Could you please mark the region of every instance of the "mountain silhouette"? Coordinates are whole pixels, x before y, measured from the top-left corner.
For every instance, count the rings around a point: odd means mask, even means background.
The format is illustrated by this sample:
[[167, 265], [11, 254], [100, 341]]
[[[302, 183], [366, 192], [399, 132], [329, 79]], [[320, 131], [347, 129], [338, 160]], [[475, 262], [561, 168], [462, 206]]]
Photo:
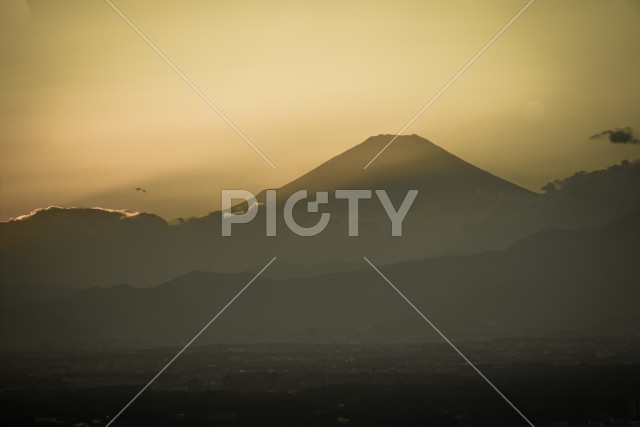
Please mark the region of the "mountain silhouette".
[[[635, 264], [640, 233], [640, 211], [604, 227], [578, 230], [549, 230], [524, 239], [505, 250], [380, 266], [381, 270], [437, 325], [453, 339], [472, 339], [517, 336], [547, 336], [574, 337], [636, 333], [640, 315], [636, 307], [640, 292], [640, 273]], [[214, 315], [253, 276], [247, 273], [225, 274], [195, 271], [155, 287], [139, 288], [123, 285], [107, 288], [91, 288], [66, 298], [5, 308], [2, 312], [2, 339], [4, 348], [79, 349], [132, 348], [177, 345], [184, 342]], [[197, 344], [253, 342], [405, 342], [437, 340], [437, 336], [364, 261], [361, 270], [281, 281], [260, 277], [201, 338]]]
[[421, 192], [417, 202], [424, 205], [445, 207], [449, 209], [475, 208], [474, 203], [508, 198], [527, 199], [535, 196], [535, 194], [478, 168], [466, 162], [418, 135], [406, 135], [398, 136], [392, 145], [368, 168], [364, 170], [364, 165], [372, 158], [392, 139], [394, 135], [378, 135], [333, 158], [301, 177], [278, 189], [278, 198], [286, 199], [297, 190], [305, 189], [310, 192], [323, 191], [334, 191], [338, 189], [383, 189], [391, 194], [403, 197], [408, 189], [417, 188]]
[[[380, 135], [367, 140], [278, 189], [278, 237], [265, 237], [265, 211], [261, 206], [253, 223], [235, 226], [231, 237], [221, 238], [221, 212], [172, 224], [153, 214], [94, 208], [46, 208], [14, 220], [0, 223], [0, 283], [3, 288], [28, 287], [35, 289], [46, 287], [68, 289], [129, 283], [135, 286], [152, 286], [194, 270], [229, 273], [256, 269], [270, 257], [277, 256], [279, 260], [297, 266], [295, 274], [282, 271], [273, 277], [288, 278], [349, 270], [365, 254], [383, 264], [431, 258], [446, 254], [469, 254], [489, 250], [500, 250], [533, 233], [555, 227], [571, 228], [596, 226], [640, 208], [639, 192], [640, 162], [626, 163], [598, 172], [581, 173], [562, 181], [557, 181], [542, 195], [521, 188], [470, 164], [417, 135], [401, 136], [367, 170], [362, 168], [390, 139], [392, 135]], [[333, 216], [325, 232], [311, 238], [294, 235], [283, 223], [282, 208], [285, 199], [297, 189], [330, 192], [329, 204], [319, 208]], [[420, 191], [403, 224], [404, 237], [392, 237], [390, 221], [376, 197], [360, 202], [360, 237], [348, 237], [347, 201], [333, 198], [336, 189], [386, 189], [396, 208], [410, 188]], [[303, 213], [304, 203], [300, 203], [294, 215], [302, 223], [316, 222], [318, 213]], [[264, 201], [264, 191], [257, 198]]]

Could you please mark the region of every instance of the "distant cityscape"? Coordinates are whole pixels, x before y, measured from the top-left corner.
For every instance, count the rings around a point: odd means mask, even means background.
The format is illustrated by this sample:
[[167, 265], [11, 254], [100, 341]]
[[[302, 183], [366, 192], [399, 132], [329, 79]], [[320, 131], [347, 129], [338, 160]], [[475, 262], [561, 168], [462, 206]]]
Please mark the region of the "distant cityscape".
[[[311, 425], [322, 420], [323, 425], [403, 425], [406, 420], [432, 420], [437, 425], [523, 425], [446, 343], [394, 345], [354, 344], [280, 344], [222, 345], [195, 347], [169, 369], [116, 425], [251, 425], [254, 416], [261, 413], [261, 425], [292, 425], [305, 420]], [[535, 426], [639, 426], [640, 392], [640, 339], [604, 338], [577, 340], [534, 338], [505, 339], [486, 342], [464, 342], [459, 345], [479, 368], [493, 379], [537, 421]], [[162, 367], [175, 350], [167, 349], [116, 353], [6, 353], [2, 355], [2, 387], [0, 393], [6, 419], [13, 425], [48, 425], [75, 426], [104, 425], [123, 402]], [[382, 417], [377, 424], [368, 419], [376, 414]], [[294, 412], [296, 421], [288, 418]], [[30, 408], [26, 417], [23, 408]]]

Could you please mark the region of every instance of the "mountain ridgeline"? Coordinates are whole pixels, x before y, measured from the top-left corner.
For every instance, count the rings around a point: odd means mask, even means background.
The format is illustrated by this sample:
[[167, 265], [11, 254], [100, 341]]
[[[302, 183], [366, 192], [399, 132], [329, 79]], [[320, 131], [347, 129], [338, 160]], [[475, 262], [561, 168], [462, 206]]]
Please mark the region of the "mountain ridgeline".
[[[293, 235], [278, 217], [278, 237], [265, 237], [265, 212], [261, 205], [253, 223], [234, 225], [232, 237], [221, 237], [221, 212], [172, 224], [157, 216], [91, 208], [49, 208], [0, 224], [0, 275], [3, 288], [85, 288], [125, 283], [135, 286], [152, 286], [195, 270], [217, 272], [253, 271], [273, 256], [295, 267], [277, 277], [314, 276], [324, 273], [352, 270], [367, 255], [381, 264], [433, 258], [445, 254], [470, 254], [490, 250], [500, 250], [533, 233], [554, 227], [573, 228], [601, 225], [640, 208], [640, 164], [628, 162], [597, 173], [579, 174], [564, 181], [557, 181], [542, 195], [519, 187], [469, 164], [419, 136], [400, 136], [367, 170], [362, 168], [390, 139], [392, 135], [380, 135], [369, 139], [278, 189], [279, 213], [286, 198], [296, 190], [305, 189], [312, 195], [317, 191], [329, 191], [330, 201], [319, 210], [332, 213], [330, 225], [324, 232], [311, 238]], [[334, 194], [337, 189], [385, 189], [396, 208], [410, 188], [420, 191], [403, 224], [404, 237], [392, 237], [390, 220], [376, 199], [360, 201], [360, 237], [347, 237], [347, 200], [335, 200]], [[319, 213], [303, 213], [304, 202], [294, 214], [301, 223], [316, 221]], [[264, 191], [257, 199], [264, 202]]]
[[[604, 227], [578, 230], [551, 230], [535, 234], [502, 251], [408, 262], [380, 267], [386, 276], [453, 340], [485, 339], [515, 336], [579, 337], [588, 336], [627, 336], [636, 334], [640, 318], [636, 303], [640, 298], [640, 272], [637, 268], [637, 243], [640, 239], [640, 212], [636, 212]], [[248, 273], [225, 274], [195, 271], [154, 287], [138, 288], [124, 285], [107, 288], [91, 288], [68, 297], [5, 308], [2, 312], [1, 332], [4, 349], [124, 349], [179, 345], [200, 328], [253, 277]], [[376, 272], [363, 263], [361, 270], [285, 280], [260, 277], [199, 340], [197, 344], [293, 342], [332, 343], [364, 342], [381, 343], [433, 341], [440, 339]]]

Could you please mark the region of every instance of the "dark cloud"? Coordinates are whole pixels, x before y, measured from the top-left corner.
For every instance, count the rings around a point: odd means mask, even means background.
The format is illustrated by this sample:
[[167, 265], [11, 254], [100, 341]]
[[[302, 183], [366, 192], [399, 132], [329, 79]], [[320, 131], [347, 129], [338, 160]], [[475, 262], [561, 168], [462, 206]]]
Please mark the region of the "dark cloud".
[[629, 127], [623, 128], [618, 128], [611, 130], [604, 130], [598, 133], [591, 136], [590, 139], [607, 138], [611, 143], [618, 144], [640, 144], [640, 140], [636, 135], [633, 129]]

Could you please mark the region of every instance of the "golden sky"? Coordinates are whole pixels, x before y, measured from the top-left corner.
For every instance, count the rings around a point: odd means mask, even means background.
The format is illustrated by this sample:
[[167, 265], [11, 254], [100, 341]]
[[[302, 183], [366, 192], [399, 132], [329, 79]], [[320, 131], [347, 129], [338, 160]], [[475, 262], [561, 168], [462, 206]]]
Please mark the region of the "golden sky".
[[[396, 132], [527, 2], [514, 0], [380, 1], [203, 1], [113, 0], [120, 9], [278, 166], [275, 172], [102, 0], [1, 0], [0, 15], [0, 218], [5, 219], [48, 205], [91, 206], [150, 211], [170, 219], [204, 214], [218, 208], [220, 188], [262, 189], [281, 185], [373, 135]], [[580, 170], [599, 169], [624, 159], [640, 157], [640, 145], [615, 145], [588, 137], [603, 129], [630, 126], [640, 131], [640, 58], [640, 0], [538, 0], [404, 133], [419, 134], [471, 163], [518, 184], [536, 190], [545, 183]], [[143, 186], [147, 193], [133, 191]]]

